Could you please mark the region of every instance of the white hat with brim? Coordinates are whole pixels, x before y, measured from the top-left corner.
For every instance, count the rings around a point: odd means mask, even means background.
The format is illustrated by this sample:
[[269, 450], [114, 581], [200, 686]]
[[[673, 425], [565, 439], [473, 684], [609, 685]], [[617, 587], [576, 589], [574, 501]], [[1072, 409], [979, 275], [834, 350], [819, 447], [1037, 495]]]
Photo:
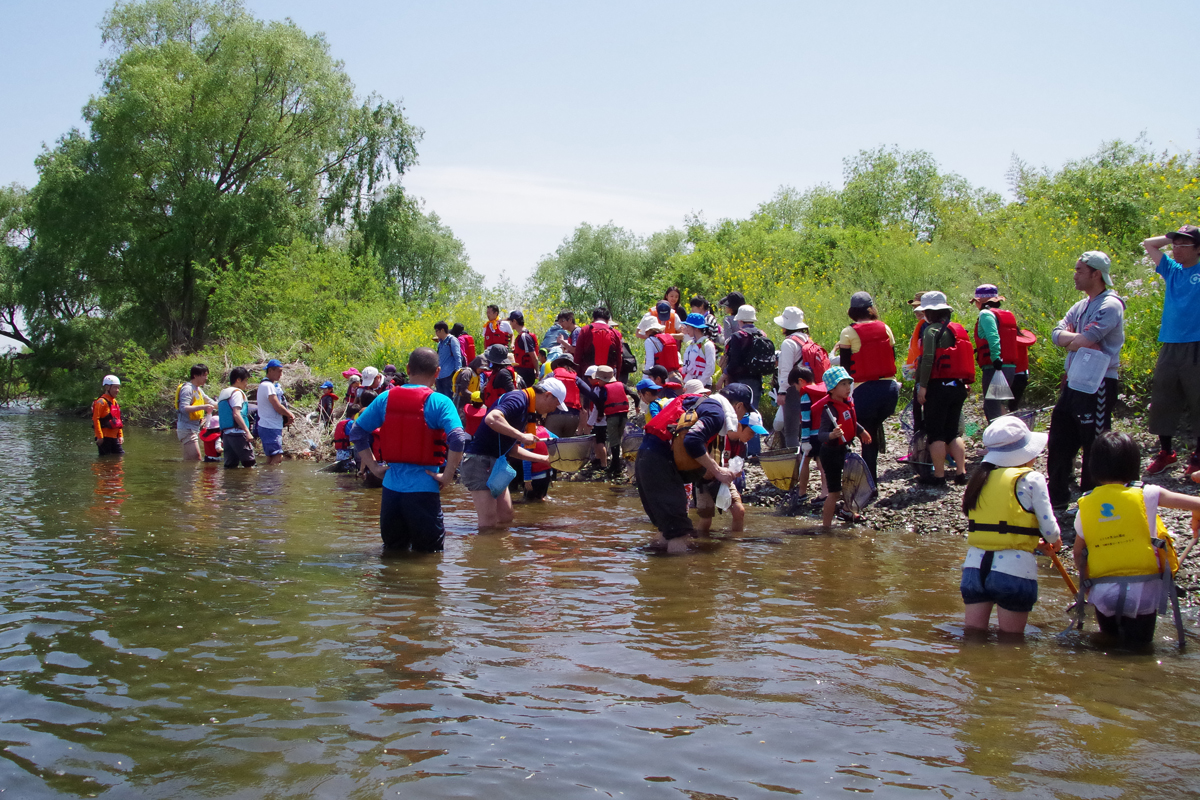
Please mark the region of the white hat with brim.
[[738, 322], [757, 322], [756, 310], [753, 306], [747, 305], [742, 305], [738, 310], [735, 316], [735, 320]]
[[915, 310], [920, 311], [953, 310], [951, 306], [946, 303], [947, 299], [945, 294], [939, 291], [930, 291], [922, 295], [920, 303]]
[[712, 392], [704, 386], [703, 382], [698, 379], [691, 379], [684, 383], [682, 389], [684, 394], [691, 394], [706, 395]]
[[774, 323], [785, 330], [799, 330], [808, 328], [804, 320], [804, 315], [802, 310], [797, 307], [786, 307], [779, 316], [774, 318]]
[[1033, 460], [1046, 449], [1049, 434], [1029, 431], [1026, 425], [1020, 418], [1013, 416], [1002, 416], [993, 421], [985, 430], [982, 437], [987, 453], [983, 458], [984, 462], [993, 464], [999, 467], [1016, 467], [1021, 466]]

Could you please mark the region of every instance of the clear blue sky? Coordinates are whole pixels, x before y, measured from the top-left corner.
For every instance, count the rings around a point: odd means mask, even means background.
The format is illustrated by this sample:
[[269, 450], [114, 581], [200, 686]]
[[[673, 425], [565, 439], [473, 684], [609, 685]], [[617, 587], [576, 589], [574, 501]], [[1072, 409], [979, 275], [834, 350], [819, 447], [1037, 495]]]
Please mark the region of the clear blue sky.
[[[947, 2], [535, 3], [325, 2], [249, 0], [248, 9], [262, 18], [290, 17], [308, 32], [322, 31], [360, 91], [402, 101], [412, 122], [425, 129], [419, 164], [404, 182], [463, 239], [476, 269], [493, 279], [504, 273], [518, 283], [581, 222], [613, 222], [643, 234], [680, 222], [692, 211], [711, 219], [746, 216], [781, 185], [841, 184], [842, 158], [881, 144], [929, 150], [944, 168], [997, 191], [1006, 191], [1005, 175], [1014, 154], [1033, 164], [1053, 167], [1094, 152], [1103, 141], [1146, 134], [1158, 149], [1196, 151], [1200, 118], [1196, 92], [1196, 2]], [[0, 0], [0, 109], [0, 183], [34, 183], [37, 152], [79, 121], [79, 109], [100, 84], [95, 68], [102, 55], [97, 25], [110, 3], [88, 0], [43, 3]]]

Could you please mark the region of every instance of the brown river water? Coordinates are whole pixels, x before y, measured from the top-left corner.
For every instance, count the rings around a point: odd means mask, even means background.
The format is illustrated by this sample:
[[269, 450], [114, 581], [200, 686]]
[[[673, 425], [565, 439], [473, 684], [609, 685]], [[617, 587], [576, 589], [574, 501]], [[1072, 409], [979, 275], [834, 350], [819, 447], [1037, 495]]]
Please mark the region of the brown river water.
[[0, 798], [307, 798], [844, 797], [848, 791], [891, 797], [1063, 798], [1196, 797], [1200, 788], [1200, 646], [1179, 655], [1165, 620], [1153, 654], [1106, 653], [1080, 633], [1059, 638], [1067, 592], [1047, 564], [1029, 638], [1021, 645], [963, 641], [957, 587], [962, 540], [860, 530], [825, 537], [804, 535], [797, 523], [754, 508], [744, 533], [680, 558], [643, 552], [650, 530], [631, 488], [557, 483], [552, 504], [518, 508], [518, 523], [505, 535], [474, 536], [471, 503], [460, 486], [444, 494], [448, 533], [443, 555], [382, 559], [377, 528], [378, 494], [303, 462], [233, 472], [181, 463], [173, 434], [131, 430], [124, 460], [97, 460], [86, 421], [4, 414], [0, 421]]

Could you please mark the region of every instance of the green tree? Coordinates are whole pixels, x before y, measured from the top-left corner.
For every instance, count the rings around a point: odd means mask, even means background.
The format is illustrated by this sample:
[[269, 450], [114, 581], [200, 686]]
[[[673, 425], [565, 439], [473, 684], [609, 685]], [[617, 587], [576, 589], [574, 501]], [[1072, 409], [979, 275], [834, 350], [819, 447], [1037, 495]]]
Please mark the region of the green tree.
[[438, 300], [452, 302], [482, 287], [482, 277], [470, 268], [465, 246], [440, 220], [435, 213], [423, 213], [418, 202], [406, 195], [401, 187], [393, 184], [372, 206], [361, 227], [364, 242], [376, 259], [386, 280], [406, 302], [426, 303]]
[[19, 278], [25, 262], [29, 256], [33, 236], [26, 219], [28, 193], [23, 187], [13, 184], [0, 188], [0, 336], [21, 347], [30, 347], [33, 343], [24, 332], [25, 323], [22, 312]]
[[[88, 132], [71, 132], [40, 158], [33, 219], [38, 238], [31, 269], [44, 275], [75, 279], [66, 292], [73, 306], [96, 306], [122, 320], [140, 342], [156, 347], [199, 348], [209, 336], [210, 302], [217, 284], [253, 269], [273, 247], [300, 237], [315, 240], [331, 225], [363, 218], [374, 185], [412, 165], [420, 132], [407, 123], [397, 105], [372, 97], [357, 101], [351, 82], [321, 36], [308, 36], [290, 21], [265, 23], [250, 16], [236, 0], [150, 0], [142, 3], [118, 2], [103, 21], [103, 41], [112, 47], [113, 57], [103, 64], [103, 89], [84, 109]], [[31, 277], [40, 308], [53, 306], [60, 282]]]
[[677, 248], [682, 241], [682, 234], [665, 234], [655, 241], [655, 251], [651, 252], [645, 240], [611, 223], [597, 227], [585, 223], [579, 226], [557, 249], [538, 264], [530, 281], [531, 293], [537, 297], [569, 308], [588, 309], [598, 304], [608, 307], [616, 319], [630, 320], [640, 316], [644, 306], [653, 294], [652, 279], [674, 241]]

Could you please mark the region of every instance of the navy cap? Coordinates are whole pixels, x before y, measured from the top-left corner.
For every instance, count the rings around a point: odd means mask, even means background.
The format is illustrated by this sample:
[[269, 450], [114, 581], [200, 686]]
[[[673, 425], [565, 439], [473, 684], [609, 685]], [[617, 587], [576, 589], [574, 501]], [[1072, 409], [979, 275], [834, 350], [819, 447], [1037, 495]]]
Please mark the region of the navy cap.
[[672, 308], [665, 300], [657, 302], [655, 311], [657, 317], [661, 322], [665, 322], [670, 319]]
[[751, 388], [745, 384], [737, 383], [733, 383], [728, 385], [719, 392], [728, 400], [732, 403], [742, 402], [749, 410], [754, 410], [753, 403], [753, 394]]

